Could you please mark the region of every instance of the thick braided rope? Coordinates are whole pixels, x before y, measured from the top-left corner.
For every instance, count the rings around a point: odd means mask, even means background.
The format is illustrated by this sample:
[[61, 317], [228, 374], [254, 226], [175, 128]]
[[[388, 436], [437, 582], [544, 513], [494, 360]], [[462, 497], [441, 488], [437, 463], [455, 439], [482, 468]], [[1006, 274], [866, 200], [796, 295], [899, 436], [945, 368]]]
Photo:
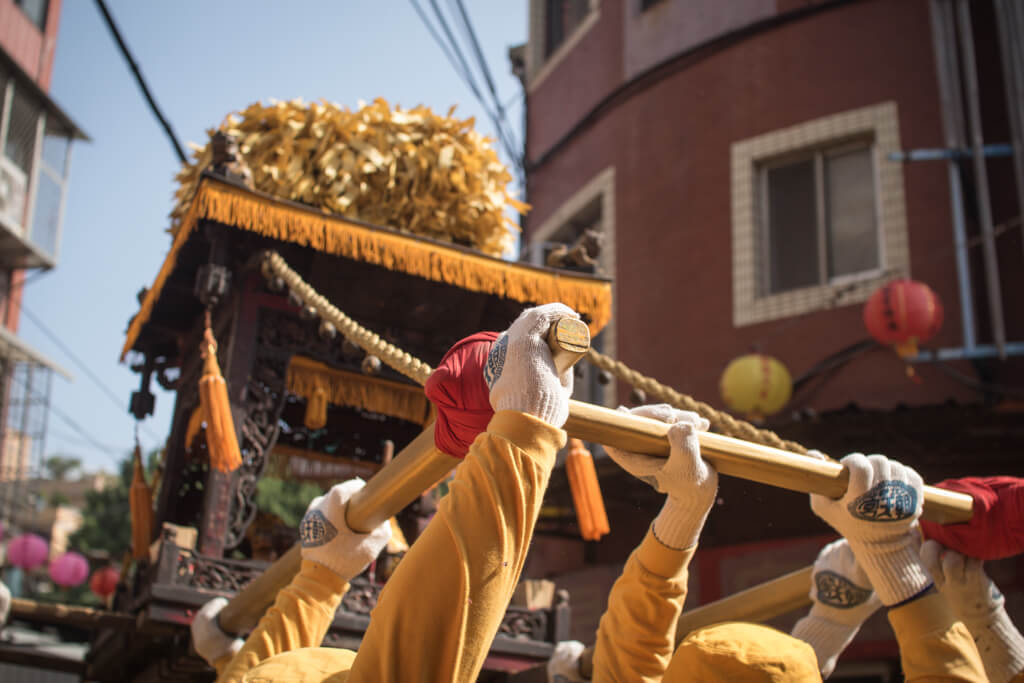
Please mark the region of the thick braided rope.
[[630, 368], [621, 362], [598, 352], [591, 348], [586, 357], [593, 364], [600, 369], [610, 372], [620, 380], [644, 391], [648, 397], [663, 401], [679, 409], [695, 412], [709, 420], [713, 429], [722, 434], [800, 454], [806, 454], [808, 449], [796, 442], [785, 440], [770, 430], [760, 429], [749, 423], [735, 418], [727, 413], [717, 410], [710, 406], [661, 383]]
[[292, 270], [277, 252], [267, 251], [264, 256], [264, 276], [280, 276], [292, 292], [306, 305], [315, 309], [321, 318], [333, 324], [343, 336], [369, 353], [378, 357], [385, 364], [421, 385], [425, 384], [433, 369], [429, 365], [384, 340], [378, 335], [364, 328], [330, 303]]

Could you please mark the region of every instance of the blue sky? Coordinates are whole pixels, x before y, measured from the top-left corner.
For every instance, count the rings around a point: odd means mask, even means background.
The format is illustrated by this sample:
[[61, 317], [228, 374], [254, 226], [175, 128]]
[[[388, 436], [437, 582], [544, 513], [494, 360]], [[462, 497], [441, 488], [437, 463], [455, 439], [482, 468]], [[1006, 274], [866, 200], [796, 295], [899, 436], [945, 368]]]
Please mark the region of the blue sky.
[[[73, 383], [54, 377], [52, 405], [106, 448], [98, 449], [56, 414], [50, 414], [46, 453], [79, 456], [89, 469], [110, 469], [132, 446], [134, 419], [126, 412], [130, 394], [138, 385], [138, 376], [117, 361], [128, 320], [137, 310], [136, 292], [151, 284], [171, 242], [166, 231], [179, 164], [171, 146], [147, 106], [93, 2], [64, 2], [50, 95], [93, 140], [74, 145], [58, 267], [26, 285], [23, 306], [55, 333], [123, 402], [119, 407], [34, 324], [23, 315], [19, 333], [26, 341], [73, 373]], [[273, 99], [325, 99], [350, 107], [377, 97], [409, 107], [422, 103], [442, 112], [456, 104], [459, 117], [476, 116], [478, 129], [493, 137], [493, 128], [471, 92], [456, 75], [407, 0], [269, 2], [232, 0], [159, 3], [107, 0], [109, 8], [157, 100], [181, 141], [205, 142], [206, 130], [253, 101]], [[507, 47], [526, 41], [527, 1], [464, 0], [519, 141], [522, 137], [522, 89], [509, 70]], [[167, 435], [174, 397], [154, 384], [157, 412], [144, 422], [140, 436], [145, 449], [160, 447]], [[418, 0], [429, 11], [429, 0]]]

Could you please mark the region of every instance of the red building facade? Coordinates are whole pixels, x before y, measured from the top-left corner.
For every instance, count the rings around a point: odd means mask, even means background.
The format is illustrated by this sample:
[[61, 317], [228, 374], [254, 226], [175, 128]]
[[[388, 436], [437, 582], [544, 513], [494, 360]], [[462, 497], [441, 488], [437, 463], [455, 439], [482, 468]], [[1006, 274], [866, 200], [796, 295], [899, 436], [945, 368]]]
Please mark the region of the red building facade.
[[[960, 4], [943, 0], [785, 2], [781, 0], [531, 0], [530, 42], [520, 51], [527, 99], [527, 195], [533, 207], [524, 228], [527, 258], [544, 254], [548, 243], [570, 241], [586, 227], [604, 232], [603, 270], [614, 278], [615, 314], [603, 347], [627, 365], [722, 409], [718, 381], [729, 360], [755, 349], [782, 360], [796, 379], [792, 400], [768, 425], [788, 437], [838, 456], [854, 450], [889, 453], [918, 467], [928, 480], [971, 474], [1023, 472], [1012, 453], [1021, 451], [1020, 387], [1024, 384], [1024, 248], [1020, 235], [1021, 192], [1020, 103], [1010, 94], [1024, 66], [1014, 48], [1013, 12], [1000, 0]], [[805, 497], [723, 481], [724, 505], [712, 512], [703, 544], [710, 547], [692, 606], [771, 576], [769, 572], [808, 561], [826, 529], [809, 515]], [[944, 326], [909, 365], [890, 349], [871, 345], [862, 318], [862, 304], [880, 286], [900, 276], [926, 282], [946, 309]], [[616, 539], [616, 492], [608, 494], [613, 530], [609, 545], [565, 559], [564, 550], [539, 551], [534, 570], [545, 574], [544, 558], [567, 576], [622, 561], [643, 527], [630, 519], [619, 520], [631, 533]], [[743, 548], [754, 542], [747, 567], [774, 556], [744, 579], [738, 564], [710, 559], [744, 557]], [[975, 137], [989, 146], [980, 177], [969, 147]], [[1019, 565], [1000, 567], [1011, 591], [1021, 581]], [[606, 403], [627, 402], [630, 389], [621, 384]], [[887, 644], [866, 654], [893, 653]], [[780, 548], [800, 546], [789, 559]], [[656, 512], [654, 501], [638, 515]]]

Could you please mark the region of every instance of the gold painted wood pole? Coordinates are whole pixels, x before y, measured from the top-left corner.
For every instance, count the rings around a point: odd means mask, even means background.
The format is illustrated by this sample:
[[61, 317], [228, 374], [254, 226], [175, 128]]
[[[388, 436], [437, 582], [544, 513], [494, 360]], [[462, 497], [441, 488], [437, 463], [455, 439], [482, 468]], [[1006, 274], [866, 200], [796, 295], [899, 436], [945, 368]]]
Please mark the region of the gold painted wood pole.
[[[458, 464], [458, 460], [438, 450], [434, 445], [434, 425], [430, 424], [386, 466], [376, 473], [348, 503], [346, 521], [353, 530], [366, 532], [395, 515], [418, 496], [435, 484]], [[219, 614], [218, 623], [226, 633], [243, 633], [253, 628], [267, 608], [272, 604], [279, 590], [285, 587], [299, 571], [301, 564], [301, 545], [296, 544], [235, 595]]]
[[[820, 460], [770, 447], [703, 431], [699, 436], [701, 453], [720, 473], [804, 493], [816, 493], [839, 499], [845, 492], [850, 474], [838, 463]], [[570, 417], [564, 428], [571, 436], [632, 452], [667, 457], [669, 450], [667, 438], [668, 425], [659, 421], [576, 401], [570, 401]], [[973, 499], [968, 495], [926, 486], [924, 492], [924, 518], [943, 524], [970, 521]]]
[[[457, 460], [434, 447], [434, 425], [429, 425], [389, 463], [375, 474], [349, 501], [345, 520], [354, 531], [368, 532], [397, 513], [436, 483], [458, 464]], [[301, 565], [301, 547], [297, 544], [236, 594], [218, 615], [218, 624], [227, 633], [242, 633], [252, 629], [265, 611], [273, 602], [279, 590], [285, 587], [298, 572]], [[580, 320], [564, 318], [551, 326], [548, 336], [548, 342], [556, 368], [563, 372], [574, 365], [588, 351], [590, 343], [589, 330]]]

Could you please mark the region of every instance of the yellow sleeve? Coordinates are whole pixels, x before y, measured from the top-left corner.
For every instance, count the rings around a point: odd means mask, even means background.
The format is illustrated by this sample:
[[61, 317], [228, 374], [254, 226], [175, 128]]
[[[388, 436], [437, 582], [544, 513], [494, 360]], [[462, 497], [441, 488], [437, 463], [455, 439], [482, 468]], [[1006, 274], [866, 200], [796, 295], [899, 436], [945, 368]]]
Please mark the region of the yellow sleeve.
[[407, 553], [382, 592], [349, 675], [349, 683], [389, 681], [442, 681], [455, 683], [475, 681], [516, 587], [558, 449], [565, 443], [565, 432], [526, 414], [500, 410], [472, 444], [433, 520]]
[[303, 560], [300, 571], [288, 585], [279, 592], [275, 601], [246, 640], [245, 645], [227, 664], [223, 671], [223, 662], [218, 659], [218, 682], [239, 682], [248, 671], [263, 661], [277, 654], [305, 647], [315, 647], [320, 645], [332, 621], [336, 610], [344, 594], [348, 589], [348, 583], [332, 571], [314, 562]]
[[608, 607], [600, 621], [594, 653], [592, 680], [596, 682], [632, 682], [654, 683], [661, 681], [676, 648], [675, 637], [676, 627], [687, 592], [688, 566], [696, 549], [675, 550], [663, 545], [649, 529], [644, 539], [628, 560], [622, 573], [610, 592]]
[[944, 599], [937, 593], [931, 593], [900, 607], [889, 609], [888, 618], [893, 628], [899, 647], [905, 680], [910, 681], [952, 680], [986, 682], [987, 678], [973, 639], [964, 624], [956, 620]]
[[212, 665], [214, 667], [218, 680], [221, 680], [225, 670], [233, 659], [234, 658], [229, 652], [213, 662]]

